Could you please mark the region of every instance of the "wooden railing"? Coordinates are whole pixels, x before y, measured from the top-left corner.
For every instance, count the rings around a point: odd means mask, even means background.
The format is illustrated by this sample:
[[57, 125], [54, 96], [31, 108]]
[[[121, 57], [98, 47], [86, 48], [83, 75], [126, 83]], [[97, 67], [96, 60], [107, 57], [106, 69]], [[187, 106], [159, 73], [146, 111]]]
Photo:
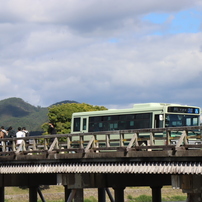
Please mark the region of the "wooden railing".
[[[145, 151], [168, 150], [188, 149], [200, 149], [202, 146], [201, 126], [195, 126], [191, 127], [176, 127], [168, 128], [148, 129], [130, 130], [108, 131], [88, 133], [68, 134], [45, 135], [41, 136], [33, 136], [21, 138], [5, 138], [1, 139], [0, 151], [0, 155], [7, 155], [16, 154], [14, 155], [31, 154], [52, 153], [80, 153], [113, 151], [114, 152], [119, 151], [123, 151], [127, 152], [132, 151]], [[17, 139], [22, 139], [22, 143], [20, 145], [16, 145]]]

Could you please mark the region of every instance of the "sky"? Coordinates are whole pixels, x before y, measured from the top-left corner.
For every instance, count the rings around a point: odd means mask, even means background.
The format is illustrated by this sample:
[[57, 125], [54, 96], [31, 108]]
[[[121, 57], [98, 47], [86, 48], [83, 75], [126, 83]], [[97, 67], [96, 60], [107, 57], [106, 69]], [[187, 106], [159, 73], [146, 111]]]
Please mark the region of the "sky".
[[0, 100], [12, 97], [18, 97], [35, 106], [47, 107], [51, 104], [65, 100], [69, 100], [112, 108], [130, 108], [133, 104], [154, 102], [161, 103], [175, 103], [202, 107], [202, 0], [196, 0], [124, 0], [48, 0], [0, 0], [0, 87]]

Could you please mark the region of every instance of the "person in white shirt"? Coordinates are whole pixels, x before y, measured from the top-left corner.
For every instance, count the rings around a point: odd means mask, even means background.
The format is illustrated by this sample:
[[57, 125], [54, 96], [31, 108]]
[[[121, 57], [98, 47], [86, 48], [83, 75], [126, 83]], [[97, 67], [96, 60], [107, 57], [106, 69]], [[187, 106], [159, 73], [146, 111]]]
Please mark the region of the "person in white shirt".
[[[26, 127], [22, 127], [22, 132], [26, 133], [25, 134], [25, 137], [29, 137], [29, 132], [30, 131], [26, 130]], [[27, 149], [29, 149], [29, 143], [30, 143], [29, 139], [27, 139], [25, 140]]]
[[25, 137], [28, 137], [29, 135], [29, 133], [27, 129], [26, 131], [26, 127], [22, 127], [22, 132], [26, 133], [25, 134]]
[[[16, 134], [17, 139], [18, 138], [25, 137], [25, 133], [22, 131], [21, 127], [18, 127], [18, 132]], [[20, 140], [17, 140], [16, 145], [20, 145], [22, 143], [22, 139], [18, 139]]]

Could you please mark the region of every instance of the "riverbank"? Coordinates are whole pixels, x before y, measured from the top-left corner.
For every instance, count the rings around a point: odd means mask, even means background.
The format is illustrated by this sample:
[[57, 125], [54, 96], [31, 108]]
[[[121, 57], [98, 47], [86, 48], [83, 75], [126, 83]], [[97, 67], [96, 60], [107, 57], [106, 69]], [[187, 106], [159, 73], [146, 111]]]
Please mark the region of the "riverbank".
[[[29, 189], [22, 189], [18, 187], [6, 187], [5, 190], [5, 198], [7, 202], [15, 202], [19, 201], [28, 202], [29, 197], [28, 192], [29, 194]], [[41, 191], [45, 199], [49, 201], [54, 200], [61, 200], [61, 202], [64, 198], [64, 190], [63, 186], [49, 186], [49, 189], [45, 189]], [[128, 197], [129, 198], [135, 198], [142, 195], [146, 195], [151, 196], [151, 189], [148, 187], [127, 187], [124, 191], [125, 197], [125, 201], [129, 201]], [[162, 198], [167, 198], [171, 196], [186, 196], [186, 194], [182, 193], [182, 191], [178, 189], [172, 189], [172, 187], [168, 186], [162, 188]], [[97, 199], [97, 189], [85, 189], [84, 192], [84, 198], [87, 199], [93, 197]], [[113, 189], [110, 189], [110, 190], [113, 196]], [[107, 196], [107, 201], [109, 201], [108, 197]]]

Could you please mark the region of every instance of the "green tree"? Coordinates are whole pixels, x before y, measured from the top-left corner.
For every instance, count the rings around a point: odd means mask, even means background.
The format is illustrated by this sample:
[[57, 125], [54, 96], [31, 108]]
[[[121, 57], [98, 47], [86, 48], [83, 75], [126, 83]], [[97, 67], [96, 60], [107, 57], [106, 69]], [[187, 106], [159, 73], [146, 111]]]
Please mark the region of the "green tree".
[[[80, 112], [95, 111], [106, 110], [108, 109], [103, 106], [96, 106], [84, 103], [66, 103], [68, 104], [63, 104], [51, 106], [49, 109], [48, 115], [49, 121], [56, 124], [57, 133], [60, 134], [65, 134], [70, 133], [71, 129], [71, 122], [72, 114], [75, 112]], [[45, 132], [46, 130], [45, 134], [47, 134], [48, 127], [48, 123], [44, 123], [42, 126]]]

